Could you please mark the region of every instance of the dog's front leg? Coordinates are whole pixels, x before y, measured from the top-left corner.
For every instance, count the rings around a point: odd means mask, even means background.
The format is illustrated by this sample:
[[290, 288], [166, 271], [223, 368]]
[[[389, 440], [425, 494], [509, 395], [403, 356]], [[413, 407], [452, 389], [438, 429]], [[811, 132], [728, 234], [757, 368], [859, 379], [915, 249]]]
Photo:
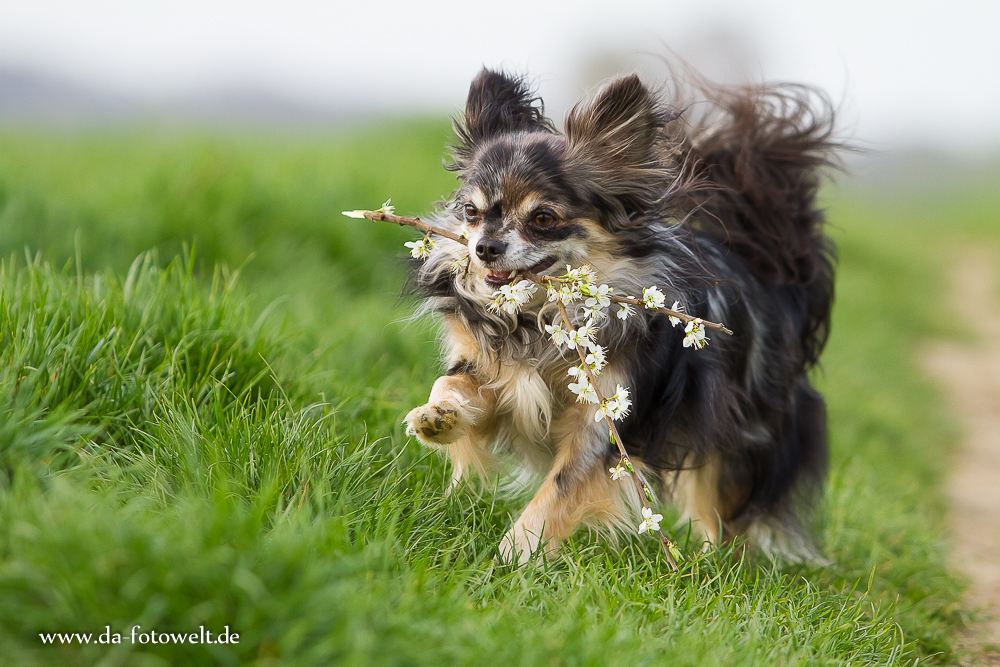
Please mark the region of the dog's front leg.
[[552, 467], [538, 491], [499, 545], [500, 558], [503, 562], [523, 564], [541, 547], [548, 554], [555, 553], [563, 540], [569, 537], [584, 519], [591, 518], [603, 523], [615, 523], [622, 515], [622, 489], [614, 486], [607, 471], [607, 439], [594, 429], [588, 406], [574, 406], [553, 425], [556, 454]]
[[453, 317], [445, 317], [446, 337], [449, 348], [449, 369], [446, 375], [439, 378], [435, 381], [427, 404], [415, 408], [408, 413], [404, 421], [407, 427], [407, 434], [415, 436], [423, 444], [431, 446], [451, 444], [469, 435], [477, 424], [488, 420], [492, 417], [495, 401], [493, 392], [484, 391], [475, 371], [475, 365], [472, 361], [480, 356], [478, 343], [459, 320]]
[[408, 435], [415, 435], [420, 442], [431, 447], [444, 447], [452, 463], [452, 476], [449, 493], [469, 471], [475, 471], [482, 475], [495, 467], [495, 460], [489, 446], [493, 436], [496, 398], [494, 392], [483, 388], [475, 377], [462, 373], [458, 373], [441, 377], [434, 383], [428, 403], [410, 411], [405, 420]]
[[419, 441], [426, 445], [447, 445], [469, 435], [477, 423], [487, 419], [492, 411], [492, 406], [487, 393], [481, 390], [480, 383], [470, 375], [462, 373], [441, 376], [434, 383], [427, 403], [411, 410], [405, 418], [408, 434], [416, 436]]

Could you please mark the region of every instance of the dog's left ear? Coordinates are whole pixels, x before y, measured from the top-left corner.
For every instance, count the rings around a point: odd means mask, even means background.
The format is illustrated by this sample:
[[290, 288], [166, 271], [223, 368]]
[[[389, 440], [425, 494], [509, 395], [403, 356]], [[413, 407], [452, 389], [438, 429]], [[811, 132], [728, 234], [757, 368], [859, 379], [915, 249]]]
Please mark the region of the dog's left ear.
[[641, 81], [636, 74], [632, 74], [615, 80], [605, 86], [589, 104], [580, 103], [574, 107], [567, 117], [565, 127], [567, 141], [572, 148], [586, 152], [617, 167], [640, 167], [649, 162], [658, 132], [670, 119], [669, 115], [662, 109], [655, 96]]

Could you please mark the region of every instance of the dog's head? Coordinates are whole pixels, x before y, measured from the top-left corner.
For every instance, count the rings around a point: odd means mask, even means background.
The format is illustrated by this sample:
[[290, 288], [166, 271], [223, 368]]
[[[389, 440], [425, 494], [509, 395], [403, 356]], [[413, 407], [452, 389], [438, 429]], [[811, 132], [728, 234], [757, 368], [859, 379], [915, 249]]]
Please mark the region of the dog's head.
[[472, 277], [491, 289], [511, 281], [520, 270], [541, 273], [552, 267], [592, 263], [601, 255], [617, 255], [623, 240], [622, 230], [639, 227], [658, 217], [678, 173], [664, 128], [677, 115], [663, 107], [635, 75], [619, 78], [606, 85], [591, 102], [577, 105], [567, 116], [564, 133], [557, 132], [522, 79], [484, 69], [472, 83], [463, 117], [455, 124], [458, 141], [452, 153], [461, 184], [446, 208], [455, 225], [467, 231]]

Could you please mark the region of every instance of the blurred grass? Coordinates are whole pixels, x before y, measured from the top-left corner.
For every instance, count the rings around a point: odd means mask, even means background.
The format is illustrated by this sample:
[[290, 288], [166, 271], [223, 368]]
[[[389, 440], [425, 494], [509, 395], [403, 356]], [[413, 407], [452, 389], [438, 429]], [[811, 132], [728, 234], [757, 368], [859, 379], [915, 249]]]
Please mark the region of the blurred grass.
[[[496, 544], [520, 506], [517, 498], [464, 488], [445, 498], [446, 464], [401, 435], [399, 419], [424, 398], [439, 370], [432, 326], [402, 323], [412, 304], [396, 301], [405, 271], [401, 250], [408, 231], [343, 219], [340, 210], [379, 205], [389, 195], [402, 213], [420, 214], [455, 184], [439, 164], [448, 126], [420, 121], [366, 126], [325, 137], [226, 137], [145, 131], [62, 135], [0, 132], [0, 332], [0, 658], [11, 664], [664, 664], [912, 664], [915, 660], [954, 661], [950, 637], [962, 620], [958, 580], [946, 569], [941, 487], [954, 437], [933, 390], [914, 369], [913, 345], [950, 328], [926, 308], [942, 298], [946, 260], [964, 241], [998, 242], [997, 203], [988, 187], [901, 198], [828, 190], [831, 218], [841, 257], [834, 331], [818, 380], [829, 402], [834, 462], [820, 529], [835, 565], [821, 570], [783, 568], [688, 549], [682, 577], [665, 573], [651, 541], [625, 539], [617, 549], [581, 532], [564, 558], [514, 571], [492, 565]], [[242, 636], [237, 646], [42, 646], [38, 632], [123, 632], [135, 624], [164, 631], [231, 628]]]

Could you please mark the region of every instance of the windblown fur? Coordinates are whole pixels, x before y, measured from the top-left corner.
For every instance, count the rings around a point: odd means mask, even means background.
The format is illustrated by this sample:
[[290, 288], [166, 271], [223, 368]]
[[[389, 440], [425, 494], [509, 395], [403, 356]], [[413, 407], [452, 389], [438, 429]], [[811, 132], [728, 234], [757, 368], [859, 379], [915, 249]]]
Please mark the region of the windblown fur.
[[[553, 275], [587, 263], [620, 295], [637, 295], [653, 284], [693, 315], [725, 323], [736, 335], [714, 334], [708, 347], [699, 351], [681, 346], [682, 333], [662, 315], [643, 310], [624, 321], [612, 316], [603, 322], [597, 340], [608, 349], [610, 362], [597, 383], [610, 396], [618, 383], [631, 388], [635, 405], [619, 427], [630, 456], [711, 542], [746, 536], [769, 554], [795, 560], [819, 557], [801, 524], [803, 515], [821, 487], [827, 461], [825, 405], [807, 378], [826, 342], [833, 291], [833, 250], [815, 202], [821, 168], [831, 160], [833, 114], [825, 97], [798, 86], [719, 88], [694, 80], [693, 89], [713, 109], [695, 121], [682, 114], [683, 91], [666, 103], [634, 76], [619, 77], [569, 113], [563, 133], [557, 132], [522, 79], [484, 69], [471, 86], [464, 117], [457, 121], [452, 165], [462, 184], [432, 222], [468, 236], [469, 246], [439, 238], [432, 256], [415, 269], [413, 283], [424, 297], [423, 309], [443, 317], [447, 374], [435, 383], [429, 402], [407, 415], [409, 427], [425, 445], [440, 446], [451, 455], [456, 481], [470, 471], [484, 472], [504, 455], [545, 476], [537, 493], [499, 547], [502, 559], [521, 562], [542, 545], [553, 550], [581, 524], [631, 525], [632, 485], [611, 481], [607, 471], [619, 458], [604, 426], [567, 389], [567, 369], [579, 361], [548, 342], [543, 327], [558, 316], [542, 292], [517, 316], [487, 310], [494, 291], [524, 270]], [[453, 263], [468, 257], [467, 268], [455, 272]], [[577, 326], [583, 313], [569, 308]]]

